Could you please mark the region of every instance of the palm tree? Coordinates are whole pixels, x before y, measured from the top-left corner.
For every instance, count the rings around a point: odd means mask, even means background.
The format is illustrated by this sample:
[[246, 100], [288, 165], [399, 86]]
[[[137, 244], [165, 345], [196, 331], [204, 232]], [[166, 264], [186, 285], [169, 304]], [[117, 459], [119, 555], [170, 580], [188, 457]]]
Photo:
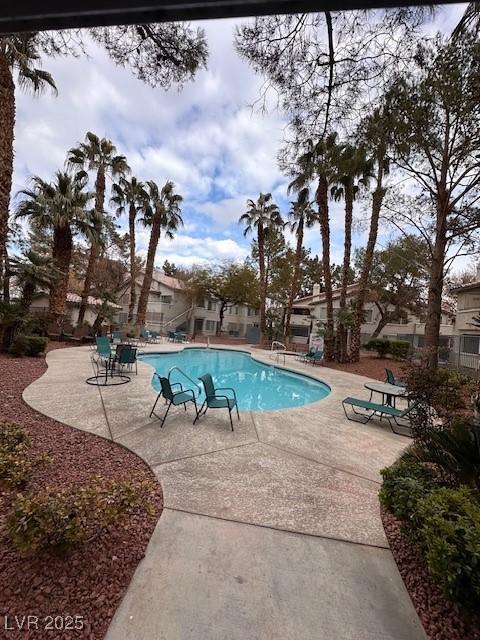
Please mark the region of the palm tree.
[[322, 263], [324, 279], [326, 306], [326, 317], [324, 343], [324, 357], [326, 361], [334, 359], [334, 326], [333, 311], [332, 278], [330, 260], [330, 231], [328, 202], [329, 194], [329, 187], [334, 181], [336, 173], [336, 162], [341, 148], [337, 142], [337, 133], [332, 133], [315, 143], [311, 140], [307, 141], [305, 152], [297, 160], [299, 172], [297, 178], [291, 183], [290, 188], [297, 191], [304, 187], [314, 180], [318, 181], [316, 192], [316, 200], [318, 208], [318, 218], [320, 225], [322, 248]]
[[347, 360], [347, 339], [346, 328], [343, 321], [345, 314], [348, 281], [350, 274], [352, 225], [353, 219], [353, 203], [361, 187], [367, 186], [373, 172], [374, 164], [372, 160], [367, 158], [365, 150], [361, 147], [355, 147], [350, 144], [345, 144], [340, 151], [338, 158], [336, 182], [331, 189], [332, 198], [337, 201], [343, 199], [345, 203], [344, 236], [344, 250], [339, 307], [339, 313], [337, 330], [338, 342], [338, 359], [341, 363]]
[[462, 17], [452, 32], [452, 40], [458, 40], [469, 32], [476, 36], [477, 36], [480, 29], [480, 6], [478, 2], [470, 2], [468, 5]]
[[117, 183], [113, 183], [111, 203], [117, 207], [116, 212], [117, 216], [121, 216], [128, 210], [129, 229], [130, 279], [130, 295], [127, 324], [133, 323], [136, 298], [136, 294], [135, 281], [137, 268], [136, 267], [136, 253], [135, 226], [137, 215], [145, 211], [148, 199], [144, 184], [133, 177], [129, 180], [122, 176]]
[[16, 285], [21, 291], [21, 307], [24, 312], [28, 312], [35, 294], [38, 289], [49, 289], [54, 285], [56, 280], [60, 275], [54, 267], [51, 255], [44, 255], [31, 250], [27, 250], [22, 258], [16, 257], [10, 260], [11, 275], [15, 278]]
[[8, 226], [11, 186], [12, 188], [13, 158], [13, 149], [15, 118], [15, 87], [14, 76], [16, 73], [18, 86], [25, 91], [30, 90], [34, 95], [38, 95], [48, 86], [56, 92], [55, 84], [52, 77], [49, 73], [38, 68], [40, 62], [40, 58], [37, 47], [37, 34], [33, 33], [3, 35], [0, 39], [0, 282], [5, 277], [5, 290], [8, 298], [7, 249]]
[[271, 229], [283, 227], [283, 222], [279, 208], [273, 201], [271, 193], [260, 194], [256, 202], [251, 199], [247, 200], [247, 211], [239, 218], [239, 222], [244, 225], [244, 237], [256, 230], [259, 261], [260, 283], [260, 322], [261, 338], [262, 342], [266, 333], [266, 313], [267, 281], [265, 263], [265, 239]]
[[372, 157], [375, 164], [375, 189], [372, 194], [372, 206], [369, 233], [360, 275], [357, 294], [354, 306], [353, 321], [350, 346], [350, 360], [357, 363], [360, 359], [361, 333], [361, 326], [364, 320], [364, 305], [366, 300], [369, 281], [377, 238], [380, 214], [386, 191], [384, 181], [389, 172], [389, 161], [388, 152], [392, 130], [392, 117], [385, 106], [380, 106], [367, 116], [362, 124], [362, 130], [361, 134], [366, 147], [372, 150]]
[[106, 179], [107, 175], [113, 179], [130, 171], [126, 158], [122, 155], [117, 155], [117, 150], [111, 140], [105, 138], [101, 139], [92, 132], [87, 132], [85, 142], [79, 143], [78, 147], [73, 148], [68, 152], [67, 167], [80, 169], [80, 175], [84, 175], [88, 171], [96, 171], [95, 188], [95, 208], [97, 215], [96, 241], [91, 244], [88, 264], [85, 276], [78, 319], [78, 326], [83, 323], [96, 263], [100, 252], [102, 231], [103, 227], [102, 219], [104, 212]]
[[140, 327], [145, 324], [148, 300], [153, 274], [155, 257], [162, 230], [166, 238], [173, 239], [175, 231], [183, 225], [180, 205], [183, 200], [182, 196], [175, 193], [175, 184], [171, 181], [167, 181], [160, 191], [155, 181], [147, 181], [149, 201], [143, 220], [144, 225], [150, 227], [150, 236], [144, 277], [138, 303], [136, 325]]
[[284, 337], [287, 338], [289, 333], [291, 317], [294, 299], [298, 294], [300, 283], [300, 271], [304, 233], [304, 228], [311, 228], [317, 220], [315, 213], [311, 205], [308, 188], [302, 188], [298, 195], [296, 202], [291, 202], [291, 208], [288, 214], [288, 220], [287, 224], [291, 231], [295, 233], [296, 237], [296, 246], [292, 281], [286, 310], [284, 328]]
[[94, 194], [84, 190], [87, 183], [86, 176], [73, 178], [68, 173], [57, 172], [54, 182], [49, 183], [36, 176], [32, 177], [32, 187], [19, 192], [25, 197], [19, 204], [16, 210], [16, 218], [29, 218], [31, 224], [43, 228], [51, 229], [53, 233], [53, 241], [52, 252], [53, 264], [60, 276], [50, 286], [50, 312], [52, 319], [57, 325], [61, 326], [64, 314], [72, 252], [74, 235], [80, 234], [91, 241], [95, 240], [98, 226], [96, 211], [87, 211], [87, 207]]

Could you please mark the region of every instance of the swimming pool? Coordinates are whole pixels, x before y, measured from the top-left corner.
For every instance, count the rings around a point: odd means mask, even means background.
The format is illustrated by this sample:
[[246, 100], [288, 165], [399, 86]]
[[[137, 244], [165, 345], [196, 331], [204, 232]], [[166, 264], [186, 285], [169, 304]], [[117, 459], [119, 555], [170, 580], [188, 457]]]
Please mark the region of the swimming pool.
[[[197, 377], [205, 373], [210, 373], [218, 387], [231, 387], [235, 389], [240, 410], [265, 411], [299, 406], [321, 400], [330, 393], [330, 388], [326, 384], [309, 377], [259, 362], [252, 358], [249, 353], [239, 351], [208, 348], [187, 348], [177, 352], [144, 354], [140, 359], [151, 365], [159, 375], [167, 377], [171, 367], [178, 367], [201, 386], [200, 402], [203, 398], [203, 387]], [[181, 382], [184, 388], [194, 388], [198, 399], [200, 391], [176, 369], [170, 376], [171, 382]], [[154, 388], [159, 391], [159, 383], [155, 375], [151, 381]]]

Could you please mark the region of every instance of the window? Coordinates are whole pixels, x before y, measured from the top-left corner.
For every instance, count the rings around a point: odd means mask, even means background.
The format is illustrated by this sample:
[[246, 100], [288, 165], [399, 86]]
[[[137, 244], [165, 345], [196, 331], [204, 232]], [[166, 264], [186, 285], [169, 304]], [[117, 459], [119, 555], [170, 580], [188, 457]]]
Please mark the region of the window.
[[128, 318], [128, 314], [126, 313], [119, 313], [118, 316], [118, 320], [119, 324], [124, 324], [126, 323]]
[[480, 354], [480, 336], [463, 336], [461, 351], [464, 353], [475, 354], [475, 355]]
[[371, 309], [364, 309], [366, 308], [363, 309], [364, 315], [364, 322], [369, 323], [373, 321], [373, 310]]
[[172, 303], [172, 295], [161, 295], [160, 298], [161, 303], [170, 304]]
[[216, 302], [209, 300], [207, 302], [207, 310], [212, 311], [216, 311]]
[[238, 306], [233, 306], [232, 308], [231, 306], [230, 313], [232, 315], [237, 315], [239, 314], [239, 310]]
[[160, 312], [148, 312], [147, 310], [146, 317], [146, 321], [149, 322], [156, 324], [163, 322], [163, 320], [164, 314]]
[[300, 308], [294, 307], [292, 310], [292, 314], [296, 315], [309, 316], [310, 314], [310, 310], [307, 308]]
[[214, 331], [216, 328], [216, 321], [210, 320], [206, 320], [205, 323], [205, 330], [208, 331]]
[[249, 307], [248, 306], [247, 314], [250, 318], [250, 316], [254, 316], [259, 315], [259, 310], [255, 308]]
[[294, 325], [290, 327], [290, 332], [292, 336], [296, 336], [307, 337], [309, 336], [310, 327], [308, 326], [294, 326]]
[[459, 310], [463, 310], [474, 309], [480, 308], [480, 295], [474, 292], [469, 292], [459, 296], [458, 305]]

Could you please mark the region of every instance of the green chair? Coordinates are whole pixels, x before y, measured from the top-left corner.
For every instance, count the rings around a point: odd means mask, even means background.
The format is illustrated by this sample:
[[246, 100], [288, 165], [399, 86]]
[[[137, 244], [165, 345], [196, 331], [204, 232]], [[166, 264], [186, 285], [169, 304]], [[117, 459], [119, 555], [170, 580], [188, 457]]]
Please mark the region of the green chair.
[[[153, 415], [161, 420], [160, 426], [163, 427], [171, 406], [176, 406], [183, 405], [186, 412], [187, 410], [186, 406], [190, 401], [194, 404], [196, 415], [195, 421], [198, 416], [198, 411], [194, 391], [190, 389], [183, 389], [181, 383], [171, 383], [167, 378], [159, 376], [155, 373], [160, 382], [161, 388], [150, 413], [150, 417]], [[161, 396], [164, 397], [168, 405], [163, 417], [162, 417], [155, 413], [156, 406]], [[181, 390], [175, 391], [171, 388], [176, 386], [179, 386]]]
[[98, 369], [100, 365], [104, 365], [107, 369], [111, 364], [113, 357], [110, 341], [108, 337], [104, 336], [98, 336], [95, 338], [96, 346], [96, 350], [92, 354], [92, 361], [96, 364]]
[[159, 337], [159, 333], [157, 331], [153, 330], [150, 333], [150, 340], [155, 343], [158, 342]]
[[121, 333], [119, 330], [114, 330], [112, 334], [113, 341], [116, 342], [120, 343], [122, 342], [122, 338]]
[[[410, 424], [401, 424], [400, 420], [406, 419], [409, 422], [411, 413], [418, 406], [418, 402], [413, 403], [404, 410], [397, 409], [389, 405], [385, 405], [372, 402], [368, 400], [364, 400], [351, 397], [347, 397], [341, 402], [347, 419], [355, 422], [359, 422], [364, 424], [370, 421], [373, 416], [378, 415], [381, 420], [384, 415], [389, 423], [391, 430], [398, 435], [411, 436], [411, 432], [407, 434], [398, 432], [393, 428], [392, 419], [398, 427], [410, 428]], [[346, 405], [351, 407], [353, 414], [349, 416], [346, 410]], [[369, 411], [371, 413], [356, 412], [355, 407]]]
[[[201, 415], [203, 409], [203, 415], [205, 415], [208, 408], [227, 408], [229, 412], [229, 417], [232, 431], [234, 431], [231, 413], [234, 408], [236, 409], [237, 417], [239, 421], [240, 419], [236, 394], [233, 388], [215, 388], [211, 375], [207, 373], [199, 377], [205, 389], [205, 399], [194, 421], [194, 424]], [[229, 391], [233, 393], [233, 398], [226, 395], [218, 394], [218, 391]]]
[[168, 336], [168, 341], [170, 341], [174, 342], [175, 340], [175, 332], [171, 331], [168, 331], [167, 338]]
[[386, 382], [393, 385], [397, 386], [406, 387], [406, 384], [402, 381], [400, 379], [396, 379], [392, 370], [391, 370], [387, 368], [385, 369], [386, 375]]
[[116, 350], [115, 358], [113, 364], [114, 368], [118, 368], [122, 373], [125, 368], [129, 371], [133, 372], [133, 368], [135, 365], [135, 374], [138, 374], [137, 353], [137, 348], [130, 345], [119, 345]]
[[320, 364], [323, 359], [323, 351], [317, 349], [311, 356], [307, 356], [304, 361], [309, 363], [313, 365]]

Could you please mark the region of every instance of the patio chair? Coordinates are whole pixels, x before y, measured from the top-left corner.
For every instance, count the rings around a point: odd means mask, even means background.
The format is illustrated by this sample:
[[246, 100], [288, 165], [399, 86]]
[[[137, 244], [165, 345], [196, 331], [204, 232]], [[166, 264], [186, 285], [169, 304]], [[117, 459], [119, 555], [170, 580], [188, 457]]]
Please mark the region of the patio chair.
[[130, 345], [119, 345], [117, 348], [115, 357], [114, 362], [114, 367], [117, 367], [122, 373], [124, 369], [126, 369], [131, 372], [133, 372], [133, 366], [135, 366], [135, 374], [138, 374], [137, 353], [137, 348]]
[[168, 341], [170, 341], [174, 342], [175, 340], [175, 332], [171, 331], [168, 331], [167, 335]]
[[323, 359], [323, 351], [319, 350], [316, 350], [311, 356], [307, 356], [304, 361], [309, 363], [313, 365], [320, 364]]
[[386, 375], [386, 382], [393, 385], [398, 386], [406, 387], [406, 384], [401, 380], [397, 378], [395, 378], [393, 371], [387, 368], [385, 369]]
[[158, 342], [159, 338], [159, 334], [157, 331], [153, 330], [150, 333], [150, 341], [154, 343]]
[[[202, 414], [202, 409], [205, 416], [208, 408], [227, 408], [229, 412], [229, 417], [232, 431], [234, 431], [231, 413], [234, 408], [236, 409], [237, 417], [239, 421], [240, 419], [238, 408], [238, 404], [235, 391], [233, 388], [215, 388], [211, 375], [207, 373], [199, 377], [204, 387], [206, 397], [194, 421], [194, 424]], [[219, 394], [218, 391], [229, 391], [233, 393], [233, 398], [226, 395]]]
[[140, 335], [140, 339], [145, 343], [149, 343], [150, 341], [151, 340], [149, 331], [144, 327], [142, 327], [141, 330]]
[[[198, 416], [198, 411], [194, 391], [190, 389], [183, 389], [181, 383], [171, 383], [167, 378], [156, 375], [160, 382], [161, 388], [150, 413], [150, 417], [153, 415], [161, 420], [160, 426], [163, 427], [171, 406], [176, 406], [183, 405], [186, 412], [187, 410], [186, 406], [190, 401], [194, 404], [196, 415], [195, 421]], [[154, 412], [160, 396], [164, 397], [168, 405], [163, 418]], [[173, 387], [177, 386], [181, 388], [177, 391], [173, 391]]]
[[[405, 409], [401, 410], [392, 406], [372, 402], [368, 400], [364, 400], [351, 397], [347, 397], [342, 402], [345, 415], [348, 420], [365, 424], [370, 421], [373, 416], [378, 415], [381, 420], [384, 415], [387, 419], [391, 429], [396, 435], [411, 436], [411, 433], [407, 434], [396, 431], [393, 427], [392, 420], [398, 426], [410, 429], [410, 425], [399, 421], [406, 419], [409, 423], [411, 412], [417, 407], [418, 402], [413, 403]], [[346, 405], [351, 407], [353, 415], [348, 415]], [[357, 412], [355, 408], [363, 409], [371, 412], [369, 413]]]
[[104, 364], [106, 367], [110, 365], [113, 357], [110, 341], [108, 337], [104, 336], [97, 336], [95, 339], [96, 348], [91, 355], [92, 361], [96, 363], [98, 370], [100, 364]]
[[112, 334], [113, 341], [121, 343], [122, 341], [122, 336], [120, 331], [118, 330], [114, 330]]
[[311, 358], [316, 351], [318, 349], [312, 348], [310, 348], [308, 352], [301, 353], [301, 352], [297, 355], [296, 359], [301, 361], [305, 361], [307, 358]]

